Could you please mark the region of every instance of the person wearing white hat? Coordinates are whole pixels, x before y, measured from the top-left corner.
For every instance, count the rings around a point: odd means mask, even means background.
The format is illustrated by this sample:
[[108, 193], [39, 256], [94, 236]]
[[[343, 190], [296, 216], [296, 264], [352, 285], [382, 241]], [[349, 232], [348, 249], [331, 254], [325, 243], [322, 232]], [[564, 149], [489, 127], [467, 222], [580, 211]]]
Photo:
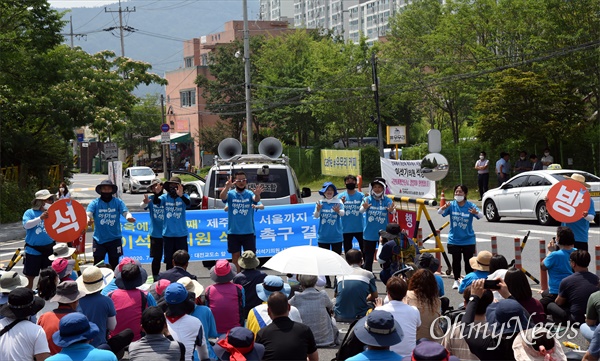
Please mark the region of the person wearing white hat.
[[48, 258], [53, 252], [53, 247], [55, 242], [47, 233], [43, 222], [49, 217], [48, 210], [54, 201], [54, 196], [46, 188], [35, 193], [35, 198], [32, 202], [32, 208], [24, 212], [22, 220], [24, 228], [26, 229], [24, 266], [23, 273], [28, 279], [28, 288], [32, 289], [34, 280], [39, 274], [42, 269], [51, 266], [51, 262]]
[[87, 294], [79, 300], [79, 305], [82, 313], [86, 315], [89, 320], [97, 325], [101, 332], [89, 343], [93, 346], [96, 347], [107, 342], [106, 336], [108, 331], [113, 331], [117, 325], [115, 307], [113, 302], [109, 297], [102, 295], [101, 291], [111, 282], [114, 277], [113, 271], [107, 268], [100, 268], [92, 266], [85, 269], [80, 277], [76, 280], [79, 290]]
[[[588, 251], [588, 246], [590, 222], [594, 220], [596, 213], [594, 201], [590, 199], [590, 204], [589, 208], [581, 213], [581, 218], [577, 221], [568, 223], [562, 222], [561, 225], [568, 227], [572, 230], [575, 237], [575, 249]], [[579, 182], [589, 191], [591, 187], [586, 181], [585, 176], [579, 173], [573, 173], [570, 177], [566, 176], [564, 177]]]

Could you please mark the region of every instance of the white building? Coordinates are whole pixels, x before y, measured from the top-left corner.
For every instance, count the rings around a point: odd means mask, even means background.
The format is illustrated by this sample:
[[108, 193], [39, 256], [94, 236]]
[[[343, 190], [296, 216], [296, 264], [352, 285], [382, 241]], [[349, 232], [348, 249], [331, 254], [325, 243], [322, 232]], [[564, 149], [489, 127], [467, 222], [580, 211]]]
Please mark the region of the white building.
[[[410, 0], [292, 0], [260, 0], [260, 14], [262, 20], [287, 20], [292, 17], [294, 28], [327, 29], [332, 30], [334, 35], [343, 36], [345, 41], [350, 40], [357, 43], [362, 34], [367, 37], [369, 43], [377, 41], [379, 37], [385, 36], [389, 28], [389, 18], [398, 12], [410, 2]], [[443, 4], [444, 0], [440, 0]]]

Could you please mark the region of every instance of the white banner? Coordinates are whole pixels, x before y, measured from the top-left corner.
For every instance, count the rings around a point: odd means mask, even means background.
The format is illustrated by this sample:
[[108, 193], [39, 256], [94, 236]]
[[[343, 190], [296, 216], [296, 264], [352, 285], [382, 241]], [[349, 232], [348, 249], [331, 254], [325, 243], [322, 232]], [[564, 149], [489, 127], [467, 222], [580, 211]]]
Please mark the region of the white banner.
[[435, 182], [426, 179], [421, 172], [421, 160], [393, 160], [384, 158], [380, 158], [382, 177], [385, 178], [389, 188], [394, 195], [405, 196], [416, 198], [436, 199], [435, 188]]

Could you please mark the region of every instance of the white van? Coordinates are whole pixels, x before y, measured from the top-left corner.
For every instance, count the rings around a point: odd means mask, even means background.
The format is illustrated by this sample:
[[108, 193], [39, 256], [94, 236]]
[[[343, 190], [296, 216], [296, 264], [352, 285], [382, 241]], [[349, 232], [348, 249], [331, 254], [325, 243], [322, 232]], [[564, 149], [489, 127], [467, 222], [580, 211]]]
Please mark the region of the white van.
[[[215, 165], [212, 166], [207, 175], [202, 200], [202, 209], [222, 209], [226, 205], [220, 198], [220, 193], [229, 178], [239, 171], [245, 171], [248, 189], [253, 190], [259, 183], [264, 187], [261, 196], [261, 203], [266, 206], [303, 203], [302, 197], [310, 197], [311, 193], [309, 188], [300, 189], [295, 172], [289, 164], [289, 160], [286, 156], [281, 154], [282, 147], [280, 142], [274, 138], [266, 138], [259, 146], [259, 151], [268, 154], [261, 154], [241, 155], [241, 145], [236, 139], [228, 138], [219, 144], [219, 156], [215, 160]], [[265, 152], [266, 144], [272, 147]], [[235, 150], [227, 149], [234, 146]]]

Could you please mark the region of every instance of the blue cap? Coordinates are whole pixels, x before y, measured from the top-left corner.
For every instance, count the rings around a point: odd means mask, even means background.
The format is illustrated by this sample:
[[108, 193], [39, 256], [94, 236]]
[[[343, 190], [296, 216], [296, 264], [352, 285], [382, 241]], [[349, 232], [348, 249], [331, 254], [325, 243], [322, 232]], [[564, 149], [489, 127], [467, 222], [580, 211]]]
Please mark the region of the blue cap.
[[185, 301], [188, 297], [188, 292], [184, 285], [179, 283], [171, 283], [166, 289], [164, 293], [164, 298], [167, 303], [171, 305], [174, 304], [179, 304]]
[[326, 190], [330, 187], [332, 187], [334, 191], [334, 197], [338, 194], [336, 186], [331, 182], [325, 182], [323, 185], [323, 187], [319, 192], [320, 195], [324, 196]]
[[256, 291], [259, 298], [264, 301], [267, 301], [269, 296], [274, 292], [278, 291], [284, 293], [288, 298], [291, 291], [290, 285], [284, 282], [280, 277], [272, 275], [267, 275], [262, 283], [256, 285]]

